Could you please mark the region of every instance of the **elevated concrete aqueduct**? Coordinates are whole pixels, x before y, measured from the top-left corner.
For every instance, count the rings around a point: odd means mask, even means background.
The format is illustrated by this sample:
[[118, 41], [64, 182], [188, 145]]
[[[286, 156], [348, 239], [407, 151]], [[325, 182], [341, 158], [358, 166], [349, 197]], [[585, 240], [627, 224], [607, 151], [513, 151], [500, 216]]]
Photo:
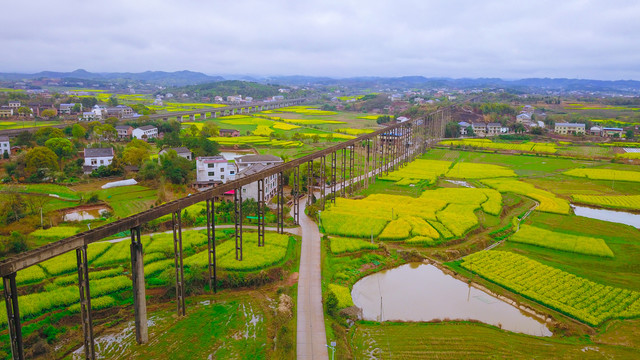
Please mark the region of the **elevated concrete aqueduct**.
[[[212, 108], [204, 108], [196, 110], [184, 111], [168, 113], [147, 115], [149, 119], [161, 119], [167, 121], [172, 118], [176, 118], [181, 123], [186, 115], [189, 117], [189, 121], [194, 121], [196, 115], [200, 115], [201, 119], [214, 118], [221, 116], [225, 116], [239, 114], [248, 114], [252, 112], [257, 112], [302, 104], [307, 99], [301, 98], [270, 102], [260, 102], [248, 104], [227, 106]], [[0, 135], [14, 137], [25, 131], [31, 132], [35, 132], [42, 127], [35, 127], [31, 126], [17, 129], [0, 130]], [[59, 125], [47, 125], [50, 127], [63, 129], [70, 124], [61, 124]], [[121, 120], [128, 120], [134, 118], [124, 118]], [[104, 123], [104, 120], [99, 121]]]
[[[147, 318], [143, 261], [143, 250], [140, 238], [142, 225], [152, 220], [168, 214], [172, 215], [175, 263], [177, 312], [180, 317], [186, 314], [183, 265], [181, 209], [200, 202], [206, 202], [210, 289], [216, 292], [215, 199], [230, 190], [234, 190], [236, 260], [243, 261], [242, 198], [241, 187], [258, 181], [258, 246], [264, 246], [265, 222], [264, 179], [276, 173], [278, 178], [277, 229], [280, 234], [284, 232], [283, 171], [293, 170], [294, 179], [292, 186], [294, 221], [299, 224], [300, 199], [301, 190], [299, 186], [300, 166], [306, 163], [309, 170], [307, 190], [320, 193], [319, 201], [323, 208], [326, 201], [335, 202], [336, 196], [362, 188], [375, 181], [376, 176], [402, 166], [426, 151], [432, 142], [443, 137], [445, 125], [450, 118], [451, 108], [443, 108], [422, 118], [395, 124], [371, 133], [338, 144], [314, 153], [276, 166], [250, 176], [232, 181], [204, 192], [173, 201], [114, 222], [26, 252], [0, 262], [0, 276], [2, 276], [13, 359], [24, 359], [23, 343], [16, 280], [16, 273], [21, 270], [71, 251], [76, 251], [78, 277], [85, 355], [86, 359], [95, 359], [94, 339], [92, 326], [87, 248], [88, 244], [102, 240], [110, 236], [129, 230], [131, 234], [131, 258], [136, 336], [138, 343], [146, 343], [148, 339]], [[295, 100], [262, 106], [283, 106], [299, 103]], [[314, 162], [321, 170], [319, 176], [312, 173]], [[202, 114], [203, 109], [195, 112]], [[313, 197], [307, 196], [308, 202]]]

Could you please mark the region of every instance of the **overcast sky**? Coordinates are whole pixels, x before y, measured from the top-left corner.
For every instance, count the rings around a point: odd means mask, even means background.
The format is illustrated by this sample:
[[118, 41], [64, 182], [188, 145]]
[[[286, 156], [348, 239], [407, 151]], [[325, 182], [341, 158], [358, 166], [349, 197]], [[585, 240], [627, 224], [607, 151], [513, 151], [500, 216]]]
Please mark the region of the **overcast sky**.
[[4, 2], [2, 8], [0, 72], [70, 71], [81, 68], [94, 72], [107, 72], [159, 70], [165, 71], [190, 70], [213, 74], [304, 75], [341, 77], [422, 75], [428, 77], [499, 77], [508, 79], [532, 77], [556, 77], [606, 79], [640, 79], [640, 1], [597, 0], [389, 0], [332, 1], [324, 0], [258, 0], [254, 1], [182, 0], [165, 1], [161, 0], [25, 0]]

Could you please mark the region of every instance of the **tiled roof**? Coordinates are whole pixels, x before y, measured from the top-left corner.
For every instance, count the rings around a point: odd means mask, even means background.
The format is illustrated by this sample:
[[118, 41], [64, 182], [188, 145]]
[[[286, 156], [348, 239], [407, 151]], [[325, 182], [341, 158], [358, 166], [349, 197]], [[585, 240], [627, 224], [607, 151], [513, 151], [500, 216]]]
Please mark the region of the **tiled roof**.
[[246, 155], [236, 159], [236, 161], [240, 163], [257, 162], [282, 162], [282, 159], [276, 156], [272, 155]]
[[90, 157], [105, 157], [112, 156], [114, 155], [113, 150], [113, 148], [85, 148], [84, 155], [85, 158]]

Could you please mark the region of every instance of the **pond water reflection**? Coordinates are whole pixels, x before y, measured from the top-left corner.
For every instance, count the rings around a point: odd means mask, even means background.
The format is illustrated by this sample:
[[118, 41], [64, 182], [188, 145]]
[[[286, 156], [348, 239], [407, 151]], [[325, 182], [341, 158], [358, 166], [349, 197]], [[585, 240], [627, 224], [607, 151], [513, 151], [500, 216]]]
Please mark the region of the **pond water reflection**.
[[412, 263], [370, 275], [360, 280], [353, 286], [352, 295], [354, 304], [362, 309], [362, 315], [365, 320], [380, 321], [431, 321], [437, 319], [446, 319], [475, 320], [500, 327], [506, 330], [538, 336], [552, 336], [551, 331], [547, 328], [545, 323], [524, 313], [510, 304], [471, 286], [443, 272], [435, 266], [418, 263]]

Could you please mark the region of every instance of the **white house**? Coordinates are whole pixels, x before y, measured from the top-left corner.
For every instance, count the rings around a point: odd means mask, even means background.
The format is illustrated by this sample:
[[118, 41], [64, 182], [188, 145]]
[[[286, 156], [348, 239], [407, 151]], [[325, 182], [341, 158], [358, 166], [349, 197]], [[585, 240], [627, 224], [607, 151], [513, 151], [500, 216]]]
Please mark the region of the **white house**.
[[21, 102], [19, 101], [9, 101], [8, 106], [16, 111], [17, 111], [18, 108], [21, 107]]
[[205, 156], [196, 158], [196, 181], [195, 185], [198, 187], [207, 187], [222, 183], [225, 183], [230, 180], [234, 180], [238, 171], [233, 161], [229, 161], [219, 154], [214, 156]]
[[169, 152], [169, 150], [173, 150], [176, 151], [177, 155], [191, 161], [193, 159], [192, 154], [192, 153], [188, 148], [184, 147], [178, 147], [176, 148], [167, 148], [162, 150], [157, 154], [161, 155], [165, 154]]
[[75, 105], [75, 103], [61, 103], [59, 106], [59, 114], [67, 114], [67, 115], [71, 114], [72, 110]]
[[522, 113], [516, 116], [516, 123], [527, 123], [531, 121], [531, 117], [529, 114], [525, 113]]
[[99, 105], [95, 105], [92, 111], [95, 115], [95, 120], [101, 120], [105, 114], [106, 112], [106, 107], [104, 106]]
[[467, 135], [468, 131], [467, 130], [467, 128], [472, 125], [464, 121], [462, 121], [458, 123], [461, 135]]
[[501, 129], [502, 127], [500, 123], [490, 123], [488, 124], [487, 125], [487, 134], [490, 135], [497, 135], [501, 133]]
[[472, 123], [472, 128], [476, 136], [485, 136], [486, 134], [487, 128], [485, 123]]
[[[274, 174], [264, 178], [264, 201], [267, 203], [277, 194], [277, 174]], [[258, 180], [242, 187], [242, 195], [243, 199], [252, 199], [258, 202]], [[258, 164], [254, 164], [245, 168], [237, 174], [239, 178], [252, 175], [277, 165], [275, 164], [268, 165]]]
[[85, 121], [91, 121], [98, 120], [102, 117], [98, 117], [94, 111], [89, 111], [91, 112], [83, 112], [82, 117], [80, 120]]
[[585, 134], [585, 124], [579, 123], [556, 123], [555, 126], [554, 132], [560, 134]]
[[132, 136], [135, 138], [145, 140], [158, 137], [158, 129], [154, 126], [150, 125], [147, 125], [137, 128], [132, 131]]
[[[236, 163], [239, 169], [238, 178], [255, 174], [259, 172], [277, 165], [283, 163], [282, 159], [276, 156], [270, 155], [246, 155], [236, 159]], [[264, 178], [264, 200], [267, 202], [276, 195], [277, 189], [277, 174], [275, 174]], [[242, 194], [243, 198], [249, 198], [258, 201], [258, 183], [257, 181], [242, 187]]]
[[84, 165], [83, 169], [85, 174], [89, 174], [94, 170], [101, 166], [106, 166], [110, 165], [113, 159], [114, 155], [113, 148], [85, 148], [84, 153]]
[[9, 155], [11, 154], [10, 145], [10, 140], [8, 136], [0, 136], [0, 156], [4, 156], [4, 155], [6, 152], [8, 156]]

